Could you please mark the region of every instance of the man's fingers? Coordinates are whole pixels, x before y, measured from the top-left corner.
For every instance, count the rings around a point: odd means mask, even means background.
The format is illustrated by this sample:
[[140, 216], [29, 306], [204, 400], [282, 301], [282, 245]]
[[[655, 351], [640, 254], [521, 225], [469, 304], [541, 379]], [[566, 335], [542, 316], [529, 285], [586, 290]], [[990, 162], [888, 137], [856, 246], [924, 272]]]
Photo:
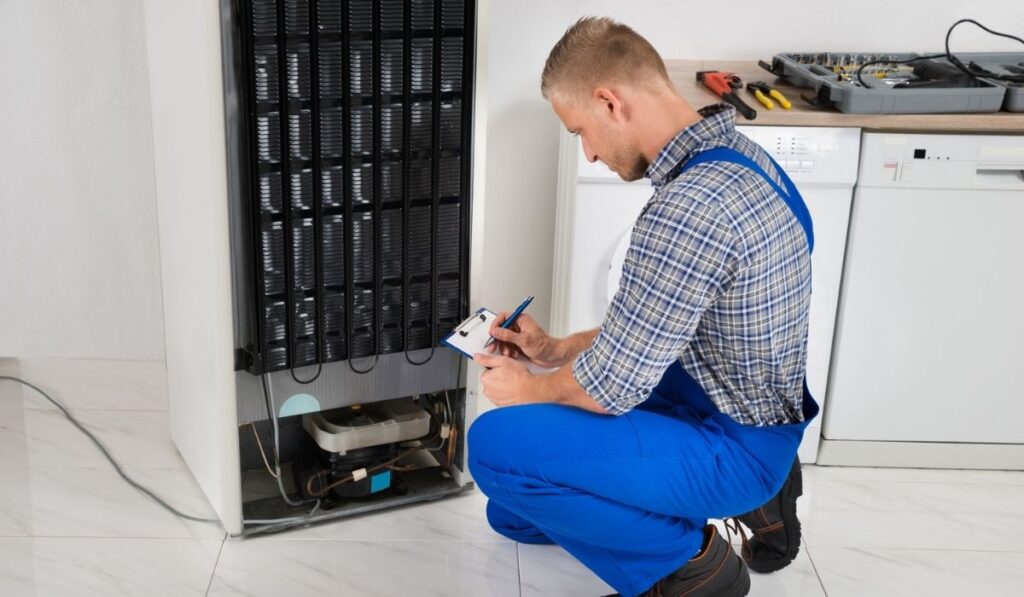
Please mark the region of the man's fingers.
[[501, 312], [492, 322], [490, 328], [491, 333], [496, 329], [503, 324], [510, 314], [511, 313], [507, 312]]
[[527, 313], [522, 313], [516, 320], [516, 325], [521, 327], [519, 329], [537, 328], [539, 327], [534, 319]]
[[484, 353], [476, 353], [474, 356], [474, 361], [485, 367], [493, 367], [501, 365], [506, 358], [498, 355], [491, 355]]
[[518, 335], [516, 332], [506, 328], [493, 328], [490, 332], [495, 339], [506, 342], [514, 342]]

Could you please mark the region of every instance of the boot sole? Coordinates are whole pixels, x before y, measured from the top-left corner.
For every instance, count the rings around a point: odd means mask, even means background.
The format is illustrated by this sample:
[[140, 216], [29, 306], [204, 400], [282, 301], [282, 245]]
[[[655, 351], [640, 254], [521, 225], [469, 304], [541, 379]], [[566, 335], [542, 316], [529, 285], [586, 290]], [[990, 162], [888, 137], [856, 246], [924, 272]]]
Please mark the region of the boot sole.
[[[739, 571], [738, 575], [724, 593], [720, 593], [715, 597], [745, 597], [749, 594], [751, 585], [750, 577], [746, 565], [742, 559], [738, 554], [733, 553], [733, 557], [737, 558], [739, 566]], [[613, 593], [602, 597], [621, 597], [620, 593]], [[684, 592], [684, 596], [688, 594]]]
[[[747, 561], [747, 566], [756, 573], [771, 573], [782, 569], [790, 564], [799, 553], [801, 532], [801, 525], [796, 512], [796, 498], [802, 495], [802, 470], [800, 476], [788, 489], [784, 497], [784, 502], [787, 514], [783, 517], [787, 544], [790, 548], [784, 556], [777, 558], [761, 560], [756, 566]], [[795, 523], [790, 525], [789, 521]]]

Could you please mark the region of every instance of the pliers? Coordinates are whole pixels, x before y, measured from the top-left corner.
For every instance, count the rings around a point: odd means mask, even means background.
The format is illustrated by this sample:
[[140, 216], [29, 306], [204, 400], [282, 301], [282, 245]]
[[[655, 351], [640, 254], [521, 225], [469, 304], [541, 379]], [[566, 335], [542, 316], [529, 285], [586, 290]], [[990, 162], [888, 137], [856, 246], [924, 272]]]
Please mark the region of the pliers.
[[761, 81], [747, 83], [746, 87], [755, 97], [755, 98], [769, 110], [774, 109], [774, 104], [768, 96], [775, 99], [783, 108], [789, 110], [792, 106], [791, 102], [779, 91], [765, 82]]
[[723, 71], [697, 71], [696, 80], [700, 82], [714, 94], [735, 107], [739, 113], [749, 120], [755, 119], [757, 114], [755, 110], [745, 103], [735, 91], [743, 88], [742, 80], [737, 74]]

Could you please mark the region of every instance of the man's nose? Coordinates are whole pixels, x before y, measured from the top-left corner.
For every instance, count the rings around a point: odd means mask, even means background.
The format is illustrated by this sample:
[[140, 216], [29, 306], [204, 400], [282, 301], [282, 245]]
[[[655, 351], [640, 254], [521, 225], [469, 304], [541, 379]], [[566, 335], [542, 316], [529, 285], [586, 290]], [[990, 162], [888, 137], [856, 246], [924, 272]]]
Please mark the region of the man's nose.
[[582, 142], [582, 147], [586, 156], [588, 161], [592, 163], [596, 162], [598, 158], [597, 154], [591, 150], [590, 146], [584, 138], [581, 142]]

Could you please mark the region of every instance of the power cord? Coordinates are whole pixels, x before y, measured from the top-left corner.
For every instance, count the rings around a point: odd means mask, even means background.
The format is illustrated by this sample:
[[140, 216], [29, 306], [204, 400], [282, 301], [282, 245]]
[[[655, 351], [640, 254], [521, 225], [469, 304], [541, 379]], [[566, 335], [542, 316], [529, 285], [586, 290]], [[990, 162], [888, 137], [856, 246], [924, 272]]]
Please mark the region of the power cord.
[[[283, 484], [280, 466], [280, 435], [276, 407], [273, 402], [272, 391], [268, 383], [269, 373], [260, 375], [266, 411], [271, 420], [274, 433], [274, 469], [271, 468], [254, 424], [252, 424], [252, 430], [256, 438], [257, 445], [268, 472], [275, 480], [282, 499], [290, 506], [301, 506], [314, 500], [304, 501], [294, 501], [288, 496]], [[310, 521], [320, 509], [321, 500], [317, 499], [310, 511], [303, 515], [299, 516], [268, 519], [243, 519], [243, 525], [267, 525], [304, 522]]]
[[953, 23], [947, 31], [945, 38], [945, 53], [922, 56], [900, 61], [888, 60], [876, 60], [862, 63], [856, 72], [856, 78], [863, 88], [872, 88], [865, 81], [862, 75], [865, 67], [876, 64], [907, 64], [919, 61], [944, 58], [957, 68], [966, 74], [976, 78], [983, 78], [1020, 83], [1024, 83], [1024, 75], [1003, 75], [989, 71], [972, 62], [970, 66], [964, 64], [950, 49], [950, 39], [953, 32], [960, 25], [967, 23], [972, 24], [993, 35], [1011, 39], [1024, 44], [1024, 39], [1013, 35], [992, 30], [974, 19], [964, 18]]
[[965, 73], [973, 76], [1020, 83], [1024, 83], [1024, 76], [1018, 75], [1002, 75], [988, 71], [976, 65], [974, 69], [968, 68], [958, 57], [951, 53], [950, 48], [950, 38], [953, 31], [959, 24], [968, 23], [975, 25], [990, 34], [1014, 40], [1024, 45], [1024, 39], [1010, 34], [995, 31], [985, 26], [979, 22], [973, 19], [966, 18], [959, 20], [952, 25], [947, 32], [945, 40], [946, 57], [951, 63]]
[[[120, 465], [96, 436], [79, 422], [64, 405], [37, 386], [29, 382], [13, 376], [0, 375], [0, 380], [8, 380], [22, 384], [36, 391], [57, 408], [75, 427], [89, 438], [124, 481], [176, 516], [191, 521], [215, 524], [220, 524], [220, 520], [199, 517], [187, 514], [173, 507], [151, 490], [142, 485], [126, 474]], [[276, 480], [278, 488], [283, 500], [294, 507], [304, 505], [310, 501], [295, 501], [289, 498], [284, 488], [281, 476], [279, 452], [280, 445], [279, 426], [276, 410], [273, 405], [272, 392], [268, 386], [267, 375], [260, 375], [264, 394], [265, 405], [273, 423], [274, 437], [274, 470], [271, 469], [254, 425], [252, 430], [256, 437], [260, 452], [268, 471]], [[271, 519], [244, 519], [242, 524], [275, 524], [307, 521], [313, 517], [320, 508], [321, 502], [318, 498], [311, 511], [302, 516]], [[447, 418], [455, 419], [451, 413], [450, 400], [445, 392]]]
[[[274, 404], [272, 391], [270, 389], [268, 380], [269, 374], [262, 374], [261, 378], [266, 407], [271, 418], [274, 432], [274, 469], [276, 474], [274, 476], [282, 499], [289, 505], [294, 507], [302, 506], [315, 500], [310, 500], [306, 501], [302, 500], [297, 501], [293, 500], [288, 496], [283, 484], [280, 466], [280, 436], [276, 405]], [[310, 516], [318, 510], [320, 506], [320, 500], [317, 499], [313, 508], [307, 516]]]
[[170, 505], [152, 491], [128, 476], [97, 437], [80, 423], [63, 405], [43, 390], [31, 383], [16, 377], [3, 375], [0, 380], [10, 380], [24, 385], [31, 388], [40, 394], [60, 410], [69, 421], [92, 441], [124, 481], [153, 500], [162, 507], [173, 514], [181, 518], [197, 522], [220, 524], [220, 519], [211, 519], [194, 516], [184, 513]]

